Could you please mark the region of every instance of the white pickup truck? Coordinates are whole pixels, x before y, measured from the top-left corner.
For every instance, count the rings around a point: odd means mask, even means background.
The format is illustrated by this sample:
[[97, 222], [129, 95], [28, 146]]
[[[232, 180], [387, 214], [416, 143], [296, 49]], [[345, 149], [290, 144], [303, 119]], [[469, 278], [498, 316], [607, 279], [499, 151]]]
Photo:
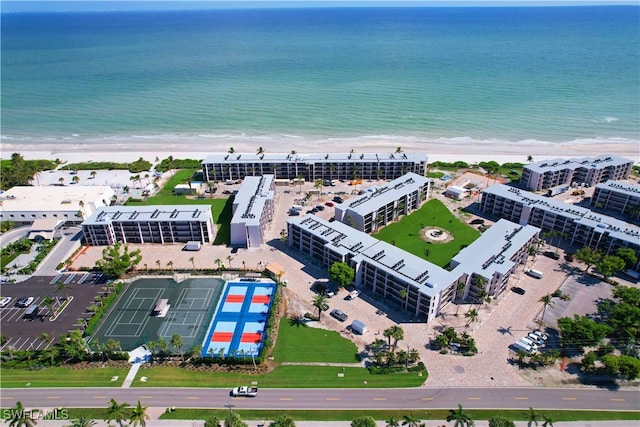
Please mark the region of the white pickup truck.
[[248, 386], [241, 386], [233, 389], [232, 390], [230, 394], [234, 397], [253, 397], [257, 396], [258, 391], [258, 387]]

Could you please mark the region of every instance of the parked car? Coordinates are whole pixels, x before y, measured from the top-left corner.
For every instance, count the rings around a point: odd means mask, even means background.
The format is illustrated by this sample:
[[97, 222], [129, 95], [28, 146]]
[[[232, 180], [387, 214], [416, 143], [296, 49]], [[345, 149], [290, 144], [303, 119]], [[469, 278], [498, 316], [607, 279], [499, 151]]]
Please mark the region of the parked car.
[[318, 205], [314, 208], [318, 211], [323, 211], [325, 209], [323, 205]]
[[515, 293], [519, 294], [520, 295], [524, 295], [526, 291], [522, 288], [518, 287], [512, 287], [511, 290]]
[[359, 292], [358, 290], [354, 290], [347, 295], [345, 299], [347, 300], [351, 300], [355, 299], [359, 296]]
[[534, 330], [529, 333], [530, 336], [532, 336], [536, 337], [540, 340], [545, 341], [548, 339], [548, 335], [538, 330]]
[[336, 196], [332, 199], [333, 202], [338, 203], [343, 203], [344, 201], [342, 197]]
[[34, 297], [22, 297], [18, 299], [16, 304], [18, 307], [22, 307], [25, 308], [31, 305], [34, 301]]
[[544, 252], [544, 254], [545, 256], [555, 260], [559, 260], [560, 258], [560, 254], [556, 252], [552, 251], [548, 251]]
[[10, 297], [2, 297], [0, 300], [0, 308], [4, 308], [5, 307], [11, 302], [12, 298]]
[[565, 256], [566, 261], [571, 262], [575, 261], [574, 260], [574, 254], [570, 253], [567, 253]]
[[348, 317], [345, 313], [340, 310], [336, 309], [335, 309], [330, 312], [330, 314], [331, 316], [342, 322], [346, 321], [348, 318]]
[[300, 212], [298, 210], [292, 209], [290, 210], [289, 211], [289, 216], [299, 216], [300, 214]]
[[334, 205], [334, 203], [329, 201], [330, 202], [326, 202], [325, 205], [329, 207], [333, 207]]

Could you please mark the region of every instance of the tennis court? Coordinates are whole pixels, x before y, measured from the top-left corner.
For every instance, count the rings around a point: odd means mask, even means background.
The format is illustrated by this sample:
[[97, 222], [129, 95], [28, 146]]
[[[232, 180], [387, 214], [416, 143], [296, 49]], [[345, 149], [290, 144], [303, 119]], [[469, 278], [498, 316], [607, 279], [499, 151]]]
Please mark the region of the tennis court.
[[265, 279], [239, 279], [241, 280], [227, 282], [222, 297], [219, 302], [202, 350], [202, 357], [220, 357], [220, 355], [235, 357], [248, 357], [260, 355], [266, 334], [266, 324], [273, 301], [276, 288], [275, 282]]
[[[173, 335], [177, 334], [182, 337], [184, 350], [200, 344], [204, 339], [210, 324], [225, 283], [221, 279], [209, 278], [203, 279], [197, 278], [178, 283], [171, 279], [140, 279], [130, 284], [92, 337], [103, 343], [109, 340], [119, 341], [123, 350], [131, 350], [143, 344], [162, 338], [169, 344]], [[157, 302], [165, 298], [169, 307], [165, 317], [153, 316]]]

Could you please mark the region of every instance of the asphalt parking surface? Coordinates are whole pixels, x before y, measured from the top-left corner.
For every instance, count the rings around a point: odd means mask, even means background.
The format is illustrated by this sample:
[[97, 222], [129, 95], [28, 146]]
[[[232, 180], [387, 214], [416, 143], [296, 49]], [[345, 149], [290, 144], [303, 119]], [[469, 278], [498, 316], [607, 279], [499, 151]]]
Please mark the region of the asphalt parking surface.
[[[95, 275], [88, 276], [82, 284], [78, 283], [85, 273], [64, 274], [58, 278], [64, 282], [69, 281], [68, 288], [56, 291], [55, 276], [35, 276], [23, 282], [12, 284], [2, 284], [1, 291], [3, 297], [12, 297], [12, 301], [5, 307], [0, 309], [0, 320], [2, 327], [2, 335], [6, 337], [7, 341], [1, 348], [5, 349], [10, 346], [13, 350], [40, 349], [46, 348], [56, 342], [60, 336], [78, 328], [78, 318], [90, 319], [86, 309], [93, 303], [96, 296], [104, 293], [104, 280], [94, 281]], [[49, 321], [51, 314], [48, 308], [42, 303], [46, 296], [64, 298], [68, 296], [74, 298], [55, 321]], [[15, 305], [18, 299], [24, 296], [31, 296], [36, 299], [32, 304], [40, 306], [40, 313], [35, 319], [26, 319], [24, 315], [26, 310]], [[47, 344], [40, 338], [42, 333], [46, 333], [54, 340]]]

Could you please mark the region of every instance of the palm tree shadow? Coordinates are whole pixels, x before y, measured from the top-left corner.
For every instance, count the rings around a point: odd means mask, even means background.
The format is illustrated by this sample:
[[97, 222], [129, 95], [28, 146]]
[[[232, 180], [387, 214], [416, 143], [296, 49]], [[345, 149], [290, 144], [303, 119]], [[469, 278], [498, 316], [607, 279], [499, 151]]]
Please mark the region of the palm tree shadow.
[[503, 335], [504, 335], [508, 334], [513, 336], [512, 332], [511, 331], [512, 326], [508, 326], [510, 327], [501, 327], [496, 330]]
[[305, 315], [297, 314], [299, 315], [293, 315], [289, 317], [289, 324], [290, 326], [301, 327], [307, 327], [306, 320], [307, 319], [303, 316]]

